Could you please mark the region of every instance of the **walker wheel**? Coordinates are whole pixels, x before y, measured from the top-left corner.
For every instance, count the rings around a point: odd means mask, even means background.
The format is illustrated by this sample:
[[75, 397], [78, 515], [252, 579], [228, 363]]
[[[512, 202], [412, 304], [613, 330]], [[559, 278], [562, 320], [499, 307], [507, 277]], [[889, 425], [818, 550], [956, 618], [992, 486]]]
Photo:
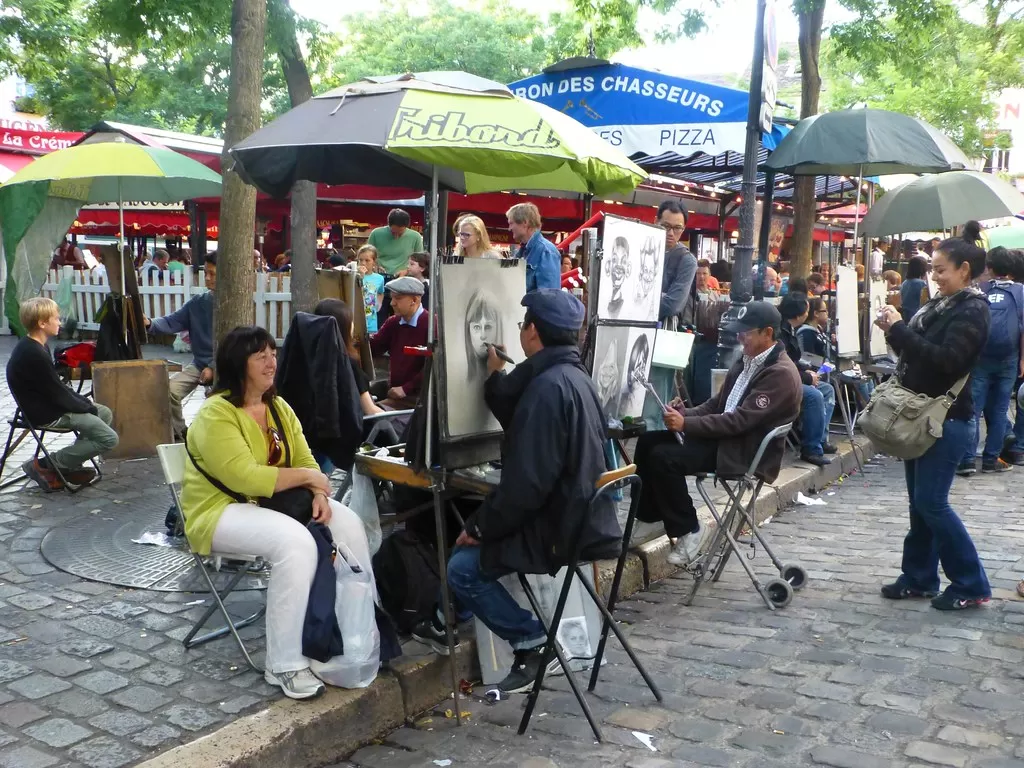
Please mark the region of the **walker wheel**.
[[765, 584], [765, 592], [772, 603], [776, 608], [783, 608], [789, 605], [793, 596], [793, 589], [789, 582], [778, 579], [774, 579]]
[[801, 590], [806, 584], [808, 579], [807, 574], [803, 567], [795, 565], [785, 565], [781, 570], [781, 578], [790, 584], [793, 590]]

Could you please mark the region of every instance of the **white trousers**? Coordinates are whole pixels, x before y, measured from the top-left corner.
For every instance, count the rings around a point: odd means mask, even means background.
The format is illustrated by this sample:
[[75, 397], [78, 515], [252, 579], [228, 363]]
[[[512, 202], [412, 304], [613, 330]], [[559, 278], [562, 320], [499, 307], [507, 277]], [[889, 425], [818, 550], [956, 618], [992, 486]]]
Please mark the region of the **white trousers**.
[[[303, 656], [301, 639], [308, 598], [317, 563], [317, 550], [312, 536], [305, 526], [284, 514], [252, 505], [235, 503], [227, 506], [219, 520], [213, 536], [213, 551], [219, 554], [244, 554], [261, 556], [273, 566], [266, 597], [266, 669], [276, 673], [298, 671], [309, 667], [309, 659]], [[330, 500], [332, 517], [328, 526], [335, 541], [344, 542], [364, 569], [372, 575], [371, 560], [363, 524], [353, 511], [336, 501]]]

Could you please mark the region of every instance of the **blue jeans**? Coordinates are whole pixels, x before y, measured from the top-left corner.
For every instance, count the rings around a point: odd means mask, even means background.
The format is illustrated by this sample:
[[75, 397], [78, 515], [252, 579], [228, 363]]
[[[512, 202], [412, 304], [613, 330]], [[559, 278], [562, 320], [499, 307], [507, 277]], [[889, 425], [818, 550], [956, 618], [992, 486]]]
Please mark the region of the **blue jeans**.
[[1016, 394], [1018, 385], [1023, 386], [1022, 380], [1018, 378], [1014, 384], [1014, 388], [1011, 395], [1015, 404], [1015, 416], [1012, 425], [1007, 414], [1007, 424], [1006, 429], [1008, 434], [1013, 433], [1014, 439], [1011, 450], [1016, 453], [1024, 453], [1024, 411], [1016, 400]]
[[974, 462], [980, 437], [980, 418], [984, 414], [987, 432], [982, 458], [984, 462], [994, 462], [1002, 451], [1008, 423], [1007, 416], [1009, 405], [1017, 375], [1018, 360], [1016, 356], [1008, 359], [998, 360], [980, 359], [973, 370], [970, 383], [975, 412], [968, 435], [968, 442], [963, 461]]
[[947, 589], [953, 595], [965, 599], [991, 596], [991, 588], [974, 544], [961, 520], [949, 504], [948, 497], [955, 471], [963, 455], [970, 432], [969, 422], [946, 419], [942, 437], [919, 459], [905, 461], [905, 472], [909, 501], [910, 529], [905, 539], [900, 583], [910, 588], [928, 592], [938, 592], [940, 584], [938, 569], [939, 563], [951, 583]]
[[512, 597], [500, 582], [482, 574], [480, 570], [480, 547], [455, 547], [449, 560], [447, 574], [448, 583], [461, 607], [470, 611], [496, 635], [507, 641], [514, 650], [530, 649], [542, 645], [546, 639], [544, 628], [531, 611], [522, 608]]
[[801, 410], [801, 447], [802, 453], [810, 455], [823, 455], [822, 447], [823, 443], [828, 442], [828, 425], [831, 420], [835, 405], [835, 391], [831, 384], [824, 382], [819, 382], [818, 386], [802, 385], [803, 395]]

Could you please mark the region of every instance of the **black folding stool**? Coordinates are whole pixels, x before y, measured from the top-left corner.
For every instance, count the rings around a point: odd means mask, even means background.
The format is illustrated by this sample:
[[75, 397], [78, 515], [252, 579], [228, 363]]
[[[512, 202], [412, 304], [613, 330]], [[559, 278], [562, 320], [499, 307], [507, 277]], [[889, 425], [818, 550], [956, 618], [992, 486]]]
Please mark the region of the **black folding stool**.
[[[709, 546], [687, 570], [695, 577], [690, 593], [684, 598], [683, 605], [690, 605], [702, 583], [706, 580], [717, 582], [721, 576], [731, 554], [735, 553], [758, 593], [769, 609], [783, 608], [791, 602], [794, 590], [800, 590], [807, 582], [807, 573], [799, 564], [785, 564], [778, 559], [757, 526], [755, 505], [765, 481], [755, 476], [767, 449], [774, 440], [784, 440], [792, 428], [792, 423], [786, 423], [772, 430], [764, 437], [746, 473], [740, 477], [730, 478], [716, 476], [716, 482], [722, 485], [729, 497], [724, 511], [720, 516], [704, 484], [708, 477], [707, 472], [696, 475], [697, 488], [718, 526]], [[762, 584], [747, 561], [748, 557], [742, 556], [737, 539], [744, 527], [750, 530], [749, 545], [753, 553], [756, 542], [760, 543], [781, 576]], [[744, 496], [749, 490], [749, 499], [744, 503]]]
[[545, 621], [537, 599], [524, 573], [518, 573], [519, 580], [535, 614], [547, 632], [543, 658], [518, 729], [519, 736], [525, 733], [540, 694], [547, 667], [555, 656], [598, 741], [603, 741], [602, 732], [581, 691], [559, 645], [557, 634], [574, 576], [578, 578], [603, 616], [602, 632], [593, 664], [588, 690], [592, 692], [596, 686], [607, 641], [609, 629], [613, 632], [658, 702], [662, 702], [662, 695], [614, 620], [613, 613], [626, 559], [640, 493], [641, 482], [634, 463], [625, 467], [602, 474], [596, 485], [596, 492], [589, 505], [588, 515], [593, 514], [598, 503], [611, 497], [615, 492], [630, 487], [632, 499], [623, 535], [621, 549], [607, 604], [602, 599], [580, 570], [580, 542], [584, 520], [573, 540], [575, 545], [569, 556], [565, 578], [549, 626]]
[[[8, 436], [3, 453], [0, 457], [0, 478], [2, 478], [8, 460], [30, 433], [36, 442], [36, 449], [31, 459], [35, 461], [41, 452], [61, 482], [64, 489], [73, 494], [88, 486], [97, 482], [102, 478], [102, 472], [98, 461], [95, 457], [89, 460], [96, 472], [95, 478], [87, 484], [75, 485], [69, 483], [61, 469], [52, 459], [51, 454], [44, 443], [46, 433], [63, 434], [72, 434], [77, 441], [79, 435], [78, 431], [70, 428], [36, 427], [26, 418], [19, 404], [13, 417], [8, 420], [10, 427]], [[16, 474], [0, 483], [0, 489], [6, 488], [26, 479], [25, 474]], [[21, 434], [15, 439], [14, 434], [21, 429]]]

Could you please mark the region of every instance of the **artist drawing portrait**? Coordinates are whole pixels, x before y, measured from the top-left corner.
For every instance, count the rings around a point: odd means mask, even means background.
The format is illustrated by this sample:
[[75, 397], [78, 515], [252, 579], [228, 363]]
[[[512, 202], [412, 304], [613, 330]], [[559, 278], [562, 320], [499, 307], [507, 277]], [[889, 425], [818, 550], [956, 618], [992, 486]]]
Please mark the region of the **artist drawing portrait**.
[[[520, 302], [525, 292], [525, 262], [494, 259], [466, 259], [439, 265], [440, 300], [437, 304], [439, 316], [439, 352], [434, 364], [440, 366], [438, 401], [439, 426], [443, 440], [500, 432], [500, 426], [484, 401], [484, 384], [487, 378], [487, 360], [489, 345], [504, 345], [509, 356], [518, 363], [526, 359], [519, 341], [518, 324], [526, 313]], [[504, 368], [508, 373], [515, 367], [509, 364]]]

